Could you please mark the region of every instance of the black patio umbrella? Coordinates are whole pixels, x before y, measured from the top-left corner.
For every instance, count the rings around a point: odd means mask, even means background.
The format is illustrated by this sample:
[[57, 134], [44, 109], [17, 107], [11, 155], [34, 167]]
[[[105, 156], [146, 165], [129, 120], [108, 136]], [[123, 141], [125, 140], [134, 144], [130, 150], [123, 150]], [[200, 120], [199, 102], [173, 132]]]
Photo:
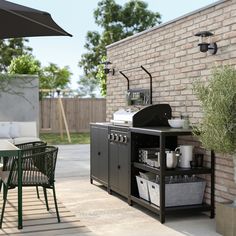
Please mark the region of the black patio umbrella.
[[64, 30], [54, 22], [49, 13], [31, 8], [3, 0], [0, 0], [0, 39], [11, 38], [25, 37], [40, 36], [73, 36]]

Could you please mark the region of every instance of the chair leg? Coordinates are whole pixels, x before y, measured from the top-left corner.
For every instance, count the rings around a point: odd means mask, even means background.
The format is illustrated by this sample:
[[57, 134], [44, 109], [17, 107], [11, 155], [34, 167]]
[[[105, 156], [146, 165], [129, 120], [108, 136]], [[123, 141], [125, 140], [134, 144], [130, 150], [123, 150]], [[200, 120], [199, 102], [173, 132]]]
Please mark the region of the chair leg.
[[5, 207], [7, 199], [8, 188], [6, 188], [6, 190], [4, 194], [4, 199], [3, 203], [1, 216], [0, 223], [0, 228], [2, 228], [3, 219], [4, 215]]
[[39, 190], [38, 191], [38, 186], [36, 186], [37, 198], [40, 199]]
[[53, 183], [53, 194], [55, 206], [57, 216], [58, 222], [59, 224], [60, 222], [60, 218], [58, 208], [56, 196], [55, 187]]
[[4, 200], [6, 195], [8, 190], [7, 188], [3, 183], [3, 198]]
[[48, 203], [47, 192], [45, 187], [43, 187], [44, 196], [46, 205], [47, 211], [49, 211], [49, 207]]

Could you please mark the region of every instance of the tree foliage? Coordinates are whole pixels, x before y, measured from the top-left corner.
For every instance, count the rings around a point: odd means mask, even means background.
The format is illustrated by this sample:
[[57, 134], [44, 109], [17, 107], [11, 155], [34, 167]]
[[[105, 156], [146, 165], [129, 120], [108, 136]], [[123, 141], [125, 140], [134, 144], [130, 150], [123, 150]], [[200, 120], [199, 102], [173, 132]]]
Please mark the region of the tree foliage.
[[[83, 54], [78, 66], [82, 67], [87, 78], [92, 78], [97, 79], [98, 67], [102, 60], [102, 57], [106, 55], [106, 51], [105, 47], [110, 44], [154, 26], [160, 23], [160, 14], [148, 10], [148, 4], [143, 1], [139, 0], [131, 0], [123, 6], [121, 6], [114, 1], [116, 0], [102, 0], [98, 2], [98, 5], [94, 12], [95, 23], [102, 28], [102, 33], [89, 31], [86, 37], [86, 42], [84, 46], [87, 52]], [[102, 90], [105, 95], [105, 87], [102, 82]], [[99, 80], [103, 82], [106, 80], [100, 77]], [[106, 75], [104, 73], [103, 77]]]
[[25, 43], [29, 41], [28, 40], [23, 38], [13, 38], [15, 39], [10, 39], [0, 40], [0, 72], [7, 72], [9, 66], [12, 60], [13, 59], [24, 54], [31, 54], [32, 48], [25, 46]]
[[56, 89], [58, 88], [63, 89], [68, 88], [68, 84], [70, 83], [70, 77], [72, 74], [68, 66], [61, 68], [55, 64], [54, 63], [50, 63], [49, 66], [43, 68], [39, 75], [40, 79], [40, 88], [43, 89]]
[[96, 97], [96, 91], [98, 87], [98, 81], [93, 78], [89, 79], [85, 76], [81, 76], [78, 82], [79, 88], [78, 87], [78, 92], [79, 96], [85, 97], [89, 97], [93, 98]]
[[196, 133], [200, 139], [203, 144], [205, 148], [221, 153], [235, 154], [236, 150], [236, 69], [232, 67], [228, 66], [223, 66], [225, 67], [216, 68], [213, 72], [212, 76], [208, 79], [208, 84], [204, 84], [198, 81], [194, 85], [194, 90], [198, 98], [201, 102], [203, 111], [203, 118], [201, 124], [197, 126]]
[[20, 56], [15, 58], [12, 60], [8, 70], [8, 73], [13, 74], [26, 74], [37, 75], [40, 73], [41, 69], [41, 65], [39, 61], [35, 59], [32, 55], [25, 55], [27, 54]]

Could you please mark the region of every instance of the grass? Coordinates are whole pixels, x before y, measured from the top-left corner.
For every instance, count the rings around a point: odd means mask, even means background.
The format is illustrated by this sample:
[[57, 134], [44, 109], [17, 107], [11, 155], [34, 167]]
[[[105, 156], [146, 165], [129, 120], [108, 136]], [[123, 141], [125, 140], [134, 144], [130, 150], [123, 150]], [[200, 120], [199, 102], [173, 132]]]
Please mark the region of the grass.
[[68, 142], [67, 135], [65, 134], [63, 135], [63, 139], [61, 139], [60, 134], [47, 133], [41, 133], [40, 135], [40, 139], [48, 143], [49, 144], [54, 144], [52, 145], [59, 144], [89, 144], [90, 142], [90, 134], [88, 133], [72, 133], [70, 134], [71, 138], [71, 143]]

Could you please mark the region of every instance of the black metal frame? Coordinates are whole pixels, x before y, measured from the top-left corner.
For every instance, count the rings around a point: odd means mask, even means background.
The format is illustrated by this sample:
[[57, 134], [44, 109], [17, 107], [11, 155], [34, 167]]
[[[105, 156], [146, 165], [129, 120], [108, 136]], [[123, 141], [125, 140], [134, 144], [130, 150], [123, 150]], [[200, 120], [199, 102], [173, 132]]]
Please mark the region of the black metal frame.
[[126, 78], [127, 82], [127, 90], [131, 89], [130, 88], [130, 83], [129, 79], [124, 73], [124, 71], [129, 71], [133, 70], [140, 69], [140, 68], [149, 75], [150, 81], [150, 104], [152, 104], [152, 76], [150, 72], [148, 72], [146, 68], [143, 67], [145, 66], [140, 65], [142, 66], [126, 69], [118, 72], [125, 78]]
[[[135, 202], [144, 207], [158, 214], [159, 214], [160, 220], [161, 223], [165, 223], [166, 214], [170, 211], [189, 211], [193, 212], [202, 211], [210, 211], [210, 218], [214, 218], [215, 214], [215, 199], [214, 201], [215, 193], [215, 156], [214, 151], [211, 151], [211, 167], [209, 168], [206, 167], [197, 169], [186, 169], [178, 168], [171, 170], [165, 169], [166, 163], [165, 153], [166, 143], [166, 139], [171, 136], [175, 136], [192, 135], [192, 132], [190, 131], [178, 129], [165, 128], [161, 127], [162, 128], [131, 128], [131, 134], [144, 134], [157, 136], [159, 140], [160, 148], [160, 168], [158, 169], [136, 162], [131, 162], [131, 177], [130, 175], [131, 183], [130, 196], [128, 201], [130, 205]], [[193, 205], [173, 207], [165, 207], [165, 176], [176, 175], [184, 175], [189, 173], [189, 175], [196, 174], [211, 174], [211, 205], [204, 204], [198, 205]], [[135, 187], [131, 185], [136, 185], [135, 179], [132, 173], [138, 172], [135, 170], [140, 170], [149, 171], [156, 174], [160, 176], [160, 205], [159, 207], [152, 204], [133, 195], [132, 194], [132, 188]], [[132, 152], [134, 152], [135, 147], [131, 147], [131, 155], [136, 155]], [[134, 160], [135, 156], [131, 159]]]

